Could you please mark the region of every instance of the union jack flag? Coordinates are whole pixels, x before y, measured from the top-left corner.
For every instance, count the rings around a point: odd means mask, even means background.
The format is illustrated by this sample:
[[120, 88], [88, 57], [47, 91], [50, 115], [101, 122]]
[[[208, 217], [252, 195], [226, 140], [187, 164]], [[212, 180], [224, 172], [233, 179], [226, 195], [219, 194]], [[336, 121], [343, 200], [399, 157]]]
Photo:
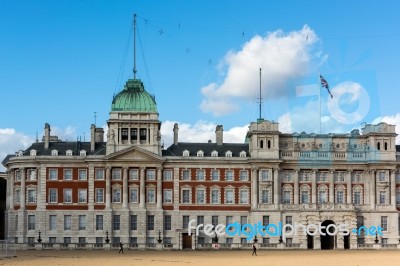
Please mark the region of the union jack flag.
[[333, 96], [330, 91], [329, 88], [329, 87], [328, 83], [324, 77], [323, 78], [321, 74], [320, 77], [321, 86], [326, 88], [332, 99], [333, 97]]

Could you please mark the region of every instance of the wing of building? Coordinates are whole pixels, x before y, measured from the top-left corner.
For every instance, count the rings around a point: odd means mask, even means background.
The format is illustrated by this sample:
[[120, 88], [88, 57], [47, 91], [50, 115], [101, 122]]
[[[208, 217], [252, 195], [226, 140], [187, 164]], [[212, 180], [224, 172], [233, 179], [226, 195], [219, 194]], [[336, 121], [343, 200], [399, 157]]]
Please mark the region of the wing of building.
[[174, 143], [166, 149], [162, 149], [159, 116], [154, 96], [149, 94], [139, 79], [128, 80], [122, 91], [112, 99], [106, 143], [103, 129], [91, 125], [91, 142], [65, 142], [51, 135], [51, 127], [46, 122], [42, 141], [34, 143], [27, 149], [6, 157], [2, 163], [7, 169], [6, 228], [5, 237], [23, 245], [35, 245], [39, 238], [47, 247], [68, 246], [100, 248], [109, 240], [111, 244], [128, 243], [131, 248], [149, 248], [161, 245], [165, 248], [208, 248], [215, 240], [227, 247], [247, 247], [254, 239], [249, 226], [240, 234], [220, 236], [216, 240], [214, 232], [210, 235], [202, 226], [197, 236], [195, 230], [187, 231], [201, 224], [259, 224], [264, 226], [281, 223], [296, 226], [321, 225], [333, 228], [345, 223], [352, 229], [367, 228], [356, 234], [331, 236], [311, 227], [292, 235], [287, 227], [283, 238], [273, 234], [257, 232], [261, 248], [311, 248], [315, 249], [372, 247], [378, 235], [369, 228], [382, 226], [379, 242], [385, 245], [398, 245], [399, 234], [400, 182], [399, 163], [396, 159], [395, 126], [384, 123], [375, 125], [367, 124], [359, 131], [341, 134], [281, 134], [277, 123], [261, 119], [250, 124], [245, 143], [224, 143], [223, 138], [223, 126], [217, 126], [215, 142], [193, 143], [179, 142], [179, 125], [174, 126]]

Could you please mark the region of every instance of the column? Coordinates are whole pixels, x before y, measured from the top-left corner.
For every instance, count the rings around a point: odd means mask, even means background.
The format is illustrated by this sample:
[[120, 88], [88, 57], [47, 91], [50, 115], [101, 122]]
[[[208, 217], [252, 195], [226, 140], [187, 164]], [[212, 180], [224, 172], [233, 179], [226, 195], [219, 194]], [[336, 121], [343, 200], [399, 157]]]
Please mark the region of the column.
[[140, 208], [144, 208], [145, 206], [145, 169], [146, 168], [142, 167], [140, 169], [140, 201], [139, 206]]
[[20, 208], [21, 210], [25, 210], [26, 202], [26, 191], [25, 187], [26, 181], [25, 169], [24, 168], [20, 168], [19, 170], [20, 172], [21, 182], [20, 199]]
[[347, 204], [351, 204], [352, 202], [352, 192], [351, 179], [352, 171], [346, 171], [346, 176], [347, 190], [346, 188], [347, 193], [347, 197], [346, 202]]
[[7, 180], [8, 184], [7, 197], [7, 209], [10, 210], [14, 210], [14, 171], [8, 171], [7, 174], [8, 175]]
[[376, 198], [376, 185], [375, 170], [371, 170], [369, 174], [370, 186], [370, 198], [371, 210], [375, 210]]
[[252, 183], [251, 184], [251, 198], [252, 210], [257, 209], [258, 201], [258, 196], [257, 198], [258, 192], [257, 184], [258, 176], [258, 170], [257, 168], [253, 168], [252, 170], [251, 179]]
[[294, 204], [299, 204], [299, 170], [297, 169], [293, 171], [294, 179]]
[[313, 169], [311, 178], [312, 182], [312, 186], [311, 190], [312, 198], [312, 202], [313, 204], [317, 203], [316, 198], [317, 191], [316, 188], [316, 170], [314, 170]]
[[369, 172], [365, 170], [363, 173], [362, 178], [363, 176], [364, 191], [363, 200], [363, 204], [370, 204], [370, 185]]
[[391, 200], [390, 205], [391, 203], [392, 207], [396, 208], [396, 194], [395, 177], [395, 170], [391, 170], [390, 173], [390, 190]]
[[161, 168], [157, 168], [157, 200], [156, 198], [157, 205], [157, 209], [161, 209], [162, 207], [162, 168], [160, 167]]
[[334, 203], [335, 202], [334, 199], [334, 173], [333, 175], [334, 170], [330, 170], [329, 173], [328, 177], [329, 181], [329, 201], [330, 203]]
[[128, 207], [128, 168], [124, 167], [122, 170], [123, 188], [123, 201], [122, 208], [127, 209]]
[[281, 188], [279, 182], [279, 170], [277, 169], [273, 169], [274, 181], [274, 204], [278, 205], [280, 202], [280, 194]]
[[110, 183], [111, 169], [112, 168], [108, 167], [106, 169], [106, 196], [105, 194], [106, 202], [106, 209], [110, 209], [111, 207], [111, 187], [110, 189], [111, 184]]

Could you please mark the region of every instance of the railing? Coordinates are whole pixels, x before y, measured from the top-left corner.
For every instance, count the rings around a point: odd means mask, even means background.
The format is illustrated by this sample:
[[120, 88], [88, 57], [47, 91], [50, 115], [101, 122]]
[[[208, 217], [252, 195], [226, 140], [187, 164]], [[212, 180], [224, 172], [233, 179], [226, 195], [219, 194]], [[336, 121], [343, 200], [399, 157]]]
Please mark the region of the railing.
[[381, 248], [386, 249], [397, 249], [397, 246], [399, 245], [395, 244], [381, 244]]
[[300, 244], [298, 243], [292, 243], [288, 244], [287, 242], [286, 247], [289, 248], [300, 248]]
[[373, 244], [358, 244], [358, 248], [361, 249], [372, 249], [373, 248]]

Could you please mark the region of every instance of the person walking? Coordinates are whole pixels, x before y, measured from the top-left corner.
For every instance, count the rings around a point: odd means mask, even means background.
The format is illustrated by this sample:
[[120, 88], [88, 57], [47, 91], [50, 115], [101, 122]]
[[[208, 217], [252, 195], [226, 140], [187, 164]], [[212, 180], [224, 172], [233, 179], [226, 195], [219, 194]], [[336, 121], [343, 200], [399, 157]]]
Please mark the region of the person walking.
[[122, 240], [119, 244], [120, 247], [119, 251], [119, 255], [121, 252], [124, 253], [123, 250], [123, 245]]
[[252, 247], [253, 245], [253, 251], [252, 256], [255, 255], [257, 256], [257, 243], [258, 242], [254, 241]]

